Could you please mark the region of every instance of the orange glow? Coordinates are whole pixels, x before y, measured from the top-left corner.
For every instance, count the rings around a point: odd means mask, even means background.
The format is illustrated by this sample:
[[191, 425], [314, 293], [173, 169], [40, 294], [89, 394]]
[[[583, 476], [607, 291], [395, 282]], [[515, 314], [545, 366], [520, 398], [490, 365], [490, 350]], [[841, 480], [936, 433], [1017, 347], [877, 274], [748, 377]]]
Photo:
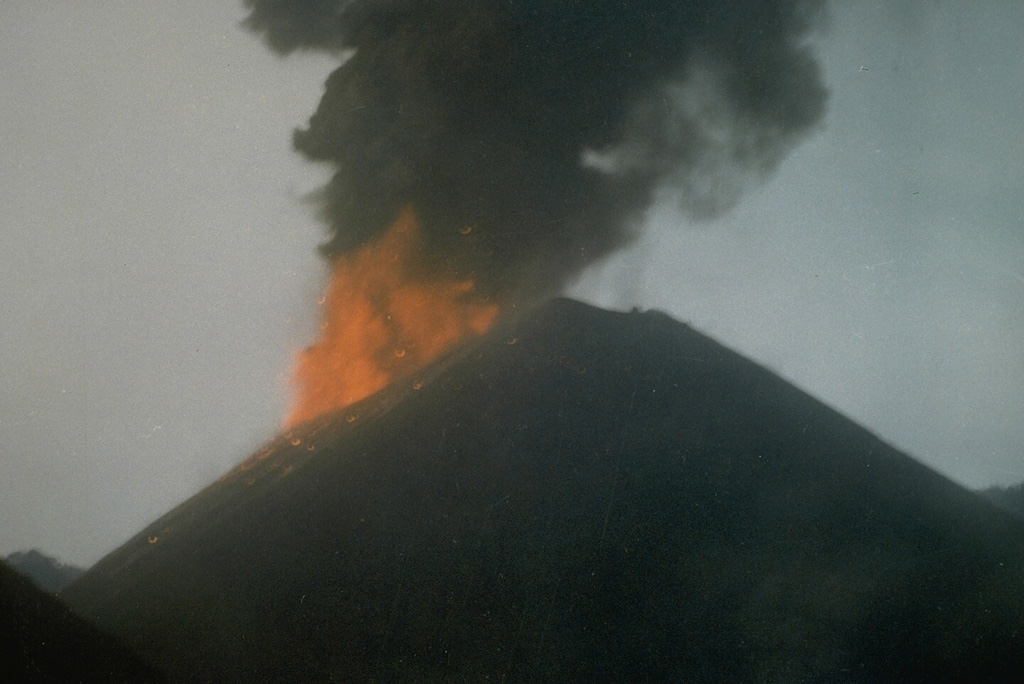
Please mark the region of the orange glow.
[[288, 427], [341, 408], [367, 396], [432, 361], [459, 342], [486, 332], [497, 318], [498, 306], [480, 299], [471, 280], [422, 280], [415, 267], [423, 251], [416, 214], [406, 208], [385, 234], [353, 254], [337, 259], [323, 303], [323, 321], [320, 339], [298, 355], [294, 376], [296, 391], [294, 405], [285, 422]]

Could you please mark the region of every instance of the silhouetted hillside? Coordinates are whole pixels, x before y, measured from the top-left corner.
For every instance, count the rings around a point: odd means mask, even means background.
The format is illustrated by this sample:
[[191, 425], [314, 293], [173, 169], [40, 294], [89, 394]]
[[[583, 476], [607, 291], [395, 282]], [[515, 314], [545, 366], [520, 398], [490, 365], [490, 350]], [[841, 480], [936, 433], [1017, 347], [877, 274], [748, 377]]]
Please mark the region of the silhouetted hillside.
[[143, 684], [165, 681], [115, 639], [82, 620], [59, 600], [35, 587], [28, 578], [0, 561], [0, 677], [0, 681], [22, 684], [110, 684], [114, 683]]
[[997, 506], [1019, 517], [1024, 518], [1024, 482], [1016, 485], [1008, 487], [991, 487], [981, 492], [983, 497]]
[[15, 552], [7, 556], [6, 562], [17, 571], [29, 577], [39, 588], [52, 593], [56, 593], [76, 579], [85, 571], [81, 568], [67, 564], [44, 554], [35, 549]]
[[345, 410], [282, 436], [94, 566], [64, 593], [72, 604], [167, 669], [173, 682], [381, 682], [780, 683], [1017, 684], [1024, 679], [1024, 524], [908, 457], [757, 365], [660, 313], [617, 314], [558, 299], [421, 373]]

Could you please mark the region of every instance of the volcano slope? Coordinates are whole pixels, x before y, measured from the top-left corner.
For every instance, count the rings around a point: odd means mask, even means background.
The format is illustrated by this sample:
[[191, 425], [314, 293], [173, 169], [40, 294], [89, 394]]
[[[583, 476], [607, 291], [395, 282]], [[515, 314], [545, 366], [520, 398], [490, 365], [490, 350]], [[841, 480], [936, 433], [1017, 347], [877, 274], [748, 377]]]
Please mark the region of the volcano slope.
[[122, 638], [180, 682], [739, 682], [988, 683], [1024, 681], [1024, 524], [911, 459], [764, 369], [661, 313], [610, 313], [567, 300], [554, 300], [421, 373], [343, 411], [282, 435], [228, 474], [106, 557], [64, 593], [73, 606]]

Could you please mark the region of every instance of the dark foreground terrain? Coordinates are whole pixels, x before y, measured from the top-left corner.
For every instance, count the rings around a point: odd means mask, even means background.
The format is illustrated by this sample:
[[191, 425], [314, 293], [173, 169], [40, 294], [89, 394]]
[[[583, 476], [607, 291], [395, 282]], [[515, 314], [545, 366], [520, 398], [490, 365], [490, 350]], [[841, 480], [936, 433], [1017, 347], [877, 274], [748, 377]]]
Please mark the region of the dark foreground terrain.
[[557, 299], [422, 373], [343, 411], [283, 435], [97, 564], [63, 593], [74, 608], [122, 638], [179, 682], [586, 682], [991, 684], [1024, 682], [1024, 523], [938, 475], [755, 364], [659, 313], [616, 314]]
[[0, 681], [7, 684], [155, 684], [164, 679], [116, 640], [78, 617], [61, 601], [36, 587], [31, 579], [0, 561]]

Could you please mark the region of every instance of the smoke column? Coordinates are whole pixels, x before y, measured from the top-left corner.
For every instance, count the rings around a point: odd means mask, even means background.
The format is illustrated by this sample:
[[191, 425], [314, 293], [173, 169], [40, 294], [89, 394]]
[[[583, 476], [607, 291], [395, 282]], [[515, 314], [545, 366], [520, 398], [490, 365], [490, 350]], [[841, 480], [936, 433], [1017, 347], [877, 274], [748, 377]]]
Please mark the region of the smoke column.
[[337, 52], [345, 60], [328, 78], [320, 105], [306, 128], [295, 131], [294, 146], [309, 159], [333, 163], [335, 174], [318, 198], [331, 233], [322, 249], [329, 258], [344, 255], [381, 236], [407, 206], [416, 211], [425, 248], [424, 275], [472, 279], [484, 295], [501, 299], [538, 296], [558, 290], [586, 265], [631, 241], [656, 190], [668, 187], [691, 217], [705, 220], [734, 205], [745, 187], [768, 176], [793, 145], [814, 129], [823, 116], [827, 95], [806, 42], [824, 0], [248, 0], [246, 24], [279, 53], [317, 49]]

